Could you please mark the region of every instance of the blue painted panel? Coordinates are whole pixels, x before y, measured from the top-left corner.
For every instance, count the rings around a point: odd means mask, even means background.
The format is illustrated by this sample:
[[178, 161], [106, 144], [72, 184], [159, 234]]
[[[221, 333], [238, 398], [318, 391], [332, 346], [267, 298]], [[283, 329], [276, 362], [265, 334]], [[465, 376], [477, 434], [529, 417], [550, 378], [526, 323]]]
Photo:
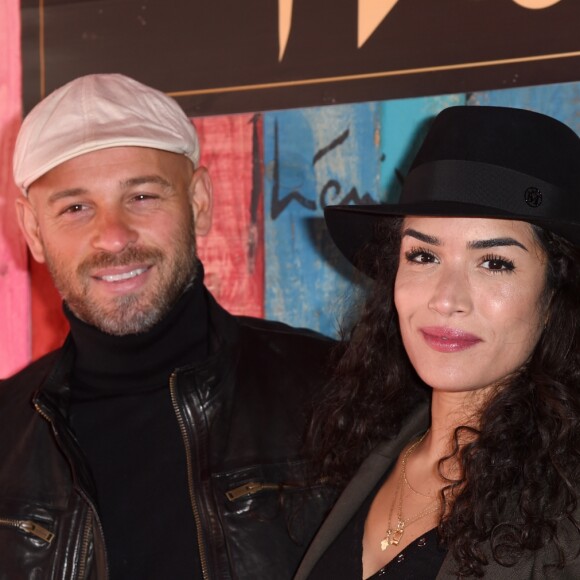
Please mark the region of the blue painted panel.
[[539, 110], [560, 119], [580, 133], [580, 83], [561, 84], [476, 93], [468, 95], [461, 94], [266, 113], [264, 117], [265, 213], [265, 269], [266, 273], [265, 312], [266, 317], [316, 329], [333, 336], [346, 309], [348, 297], [356, 294], [357, 284], [353, 284], [354, 272], [335, 248], [324, 227], [322, 212], [324, 205], [352, 201], [394, 201], [398, 199], [402, 180], [427, 128], [427, 121], [445, 107], [462, 104], [515, 106]]
[[342, 315], [345, 297], [351, 288], [352, 270], [335, 248], [326, 231], [322, 214], [324, 205], [363, 199], [377, 201], [380, 171], [379, 132], [379, 106], [375, 103], [272, 112], [264, 114], [265, 212], [265, 266], [266, 274], [265, 313], [266, 317], [316, 329], [326, 334], [334, 335]]
[[415, 150], [426, 120], [447, 106], [465, 103], [464, 94], [287, 111], [264, 114], [265, 207], [266, 317], [285, 321], [295, 325], [311, 327], [333, 336], [347, 306], [346, 296], [355, 295], [359, 285], [352, 283], [353, 271], [334, 247], [326, 231], [322, 217], [322, 210], [325, 205], [337, 203], [392, 200], [398, 198], [400, 187], [396, 172], [407, 173], [409, 150]]
[[514, 107], [530, 109], [549, 115], [560, 120], [568, 125], [580, 135], [580, 82], [575, 82], [519, 88], [490, 91], [471, 94], [468, 101], [471, 104]]
[[466, 104], [466, 98], [464, 94], [453, 94], [433, 97], [426, 97], [385, 101], [380, 104], [381, 130], [380, 134], [381, 152], [384, 156], [381, 166], [380, 185], [380, 191], [384, 192], [383, 197], [384, 201], [396, 202], [399, 198], [403, 179], [407, 172], [414, 156], [424, 137], [428, 126], [428, 121], [443, 109], [452, 106]]

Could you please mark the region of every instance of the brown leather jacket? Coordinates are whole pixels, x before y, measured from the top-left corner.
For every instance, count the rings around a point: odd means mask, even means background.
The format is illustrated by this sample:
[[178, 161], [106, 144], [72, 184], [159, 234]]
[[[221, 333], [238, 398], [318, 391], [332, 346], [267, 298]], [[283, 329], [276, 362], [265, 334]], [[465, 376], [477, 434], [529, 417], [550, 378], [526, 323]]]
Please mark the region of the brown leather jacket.
[[[333, 342], [312, 332], [262, 320], [232, 317], [210, 298], [212, 353], [205, 362], [176, 370], [170, 380], [176, 416], [189, 460], [189, 489], [204, 579], [290, 579], [330, 504], [332, 494], [322, 487], [306, 487], [300, 446], [311, 395], [323, 383], [326, 357]], [[74, 346], [69, 338], [63, 348], [43, 358], [0, 384], [0, 579], [107, 580], [108, 574], [106, 552], [98, 514], [93, 501], [95, 497], [91, 475], [67, 423], [68, 376], [74, 360]]]

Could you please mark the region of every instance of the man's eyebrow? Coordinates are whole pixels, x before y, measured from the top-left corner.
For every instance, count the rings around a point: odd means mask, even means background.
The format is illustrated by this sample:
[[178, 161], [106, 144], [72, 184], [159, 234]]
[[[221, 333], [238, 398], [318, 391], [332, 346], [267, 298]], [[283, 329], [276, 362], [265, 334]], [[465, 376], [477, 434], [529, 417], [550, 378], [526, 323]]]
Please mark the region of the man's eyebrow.
[[432, 245], [439, 246], [441, 243], [439, 239], [433, 236], [428, 235], [420, 232], [410, 228], [408, 228], [403, 231], [402, 237], [407, 236], [413, 237], [425, 243]]
[[516, 240], [510, 237], [506, 237], [502, 238], [494, 238], [490, 239], [473, 241], [468, 243], [468, 249], [483, 249], [495, 247], [508, 246], [516, 246], [521, 248], [527, 252], [528, 250], [523, 244]]
[[52, 193], [48, 198], [48, 205], [53, 204], [62, 199], [70, 197], [78, 196], [87, 193], [87, 190], [83, 188], [71, 188]]
[[172, 184], [164, 178], [158, 175], [154, 174], [150, 175], [141, 176], [130, 178], [121, 182], [121, 186], [124, 190], [133, 187], [148, 184], [157, 184], [163, 187], [168, 188], [172, 187]]

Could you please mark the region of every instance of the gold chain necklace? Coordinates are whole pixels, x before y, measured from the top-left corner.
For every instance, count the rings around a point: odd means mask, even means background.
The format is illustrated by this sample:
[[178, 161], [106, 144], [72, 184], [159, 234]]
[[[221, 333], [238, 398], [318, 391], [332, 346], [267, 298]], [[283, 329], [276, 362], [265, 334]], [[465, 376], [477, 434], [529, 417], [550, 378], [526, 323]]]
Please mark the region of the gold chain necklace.
[[422, 442], [425, 437], [427, 433], [425, 433], [419, 440], [412, 445], [406, 453], [403, 459], [402, 464], [402, 477], [407, 487], [415, 494], [426, 498], [435, 499], [437, 498], [437, 494], [426, 494], [419, 491], [414, 488], [410, 483], [407, 478], [406, 471], [406, 465], [408, 456], [412, 453], [417, 446]]
[[[418, 494], [426, 497], [430, 497], [415, 491], [408, 482], [406, 476], [406, 465], [408, 458], [419, 444], [421, 443], [426, 435], [426, 432], [423, 436], [410, 446], [403, 456], [402, 463], [401, 475], [399, 479], [389, 513], [388, 528], [380, 544], [382, 552], [392, 545], [398, 545], [403, 535], [406, 526], [434, 512], [439, 511], [440, 506], [436, 496], [433, 502], [428, 504], [423, 510], [412, 516], [404, 519], [402, 514], [403, 494], [404, 496], [403, 481], [407, 484], [411, 490]], [[394, 528], [391, 524], [394, 507], [397, 501], [399, 497], [397, 513], [397, 524]], [[432, 506], [433, 503], [437, 504]]]

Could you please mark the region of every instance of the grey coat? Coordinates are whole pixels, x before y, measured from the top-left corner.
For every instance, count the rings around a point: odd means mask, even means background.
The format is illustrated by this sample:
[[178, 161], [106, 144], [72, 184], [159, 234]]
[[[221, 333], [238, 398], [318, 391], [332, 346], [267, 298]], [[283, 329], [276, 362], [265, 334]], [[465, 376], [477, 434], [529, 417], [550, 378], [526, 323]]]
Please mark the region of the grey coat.
[[[425, 405], [417, 409], [402, 429], [396, 439], [381, 443], [372, 451], [342, 493], [312, 542], [301, 563], [294, 580], [306, 580], [318, 560], [351, 519], [365, 499], [388, 469], [395, 463], [401, 451], [408, 442], [425, 431], [429, 424], [429, 407]], [[485, 577], [495, 580], [516, 580], [525, 579], [542, 580], [554, 578], [576, 580], [580, 580], [580, 557], [574, 558], [564, 569], [544, 568], [544, 564], [555, 561], [555, 554], [548, 548], [534, 552], [523, 558], [514, 567], [501, 566], [492, 559], [489, 546], [485, 546], [489, 563], [485, 570]], [[565, 522], [558, 532], [560, 541], [570, 555], [575, 555], [580, 549], [580, 533], [571, 523]], [[454, 571], [456, 567], [453, 558], [449, 554], [445, 559], [436, 580], [448, 580], [458, 578]], [[576, 513], [576, 519], [580, 521], [580, 506]], [[313, 577], [308, 580], [317, 580]]]

